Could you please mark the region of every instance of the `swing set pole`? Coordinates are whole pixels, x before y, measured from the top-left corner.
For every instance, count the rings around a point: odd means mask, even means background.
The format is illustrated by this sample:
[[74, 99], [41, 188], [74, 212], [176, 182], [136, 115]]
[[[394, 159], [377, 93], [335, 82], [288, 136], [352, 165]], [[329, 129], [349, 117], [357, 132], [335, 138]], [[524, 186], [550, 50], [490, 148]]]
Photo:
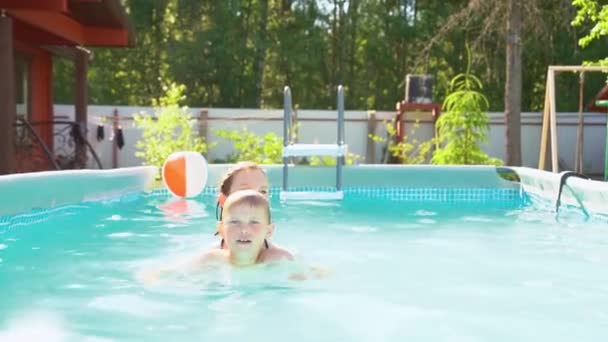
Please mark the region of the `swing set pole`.
[[[604, 181], [608, 180], [608, 121], [607, 119], [606, 126], [606, 130], [607, 134], [606, 135], [606, 147], [605, 158], [604, 177]], [[599, 100], [594, 104], [599, 107], [603, 107], [608, 108], [608, 100]]]

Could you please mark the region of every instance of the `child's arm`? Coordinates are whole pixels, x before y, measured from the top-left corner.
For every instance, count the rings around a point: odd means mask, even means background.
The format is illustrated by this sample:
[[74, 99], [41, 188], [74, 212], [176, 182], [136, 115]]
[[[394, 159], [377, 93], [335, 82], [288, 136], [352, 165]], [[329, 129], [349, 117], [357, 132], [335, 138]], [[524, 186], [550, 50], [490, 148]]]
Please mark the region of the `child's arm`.
[[174, 269], [166, 267], [164, 268], [144, 269], [136, 273], [135, 278], [141, 283], [145, 285], [153, 285], [159, 282], [161, 278], [165, 277], [174, 273]]
[[152, 285], [158, 283], [163, 278], [169, 277], [181, 272], [186, 272], [200, 269], [204, 266], [220, 260], [225, 259], [224, 251], [216, 249], [202, 253], [195, 258], [172, 264], [139, 271], [136, 275], [136, 279], [146, 285]]
[[291, 280], [296, 280], [301, 281], [311, 279], [319, 279], [327, 277], [331, 272], [328, 268], [316, 266], [310, 266], [307, 273], [306, 271], [300, 272], [291, 273], [288, 278]]

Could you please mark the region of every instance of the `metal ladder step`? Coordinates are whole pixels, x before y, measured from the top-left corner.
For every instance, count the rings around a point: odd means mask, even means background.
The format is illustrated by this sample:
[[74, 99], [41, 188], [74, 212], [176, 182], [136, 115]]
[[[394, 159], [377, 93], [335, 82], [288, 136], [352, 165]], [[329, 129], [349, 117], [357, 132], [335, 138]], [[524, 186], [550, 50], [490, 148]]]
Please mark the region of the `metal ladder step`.
[[[342, 170], [347, 152], [348, 147], [344, 142], [344, 90], [341, 84], [338, 88], [338, 94], [337, 105], [338, 109], [337, 130], [337, 142], [334, 144], [292, 144], [293, 128], [291, 122], [291, 112], [292, 106], [290, 89], [286, 86], [284, 90], [284, 116], [283, 159], [283, 184], [280, 196], [281, 200], [339, 200], [343, 199], [342, 184]], [[302, 156], [329, 156], [336, 157], [336, 191], [332, 192], [300, 192], [288, 190], [288, 163], [290, 157], [300, 157]]]
[[348, 148], [346, 144], [342, 145], [334, 144], [291, 144], [283, 148], [283, 157], [315, 156], [332, 156], [336, 157], [345, 156]]

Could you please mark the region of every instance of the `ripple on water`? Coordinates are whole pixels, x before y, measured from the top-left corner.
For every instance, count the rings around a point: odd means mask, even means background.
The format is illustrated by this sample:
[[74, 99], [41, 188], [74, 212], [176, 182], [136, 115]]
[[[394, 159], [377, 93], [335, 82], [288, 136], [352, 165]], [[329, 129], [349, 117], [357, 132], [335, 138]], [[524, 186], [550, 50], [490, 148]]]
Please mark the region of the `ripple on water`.
[[113, 215], [106, 220], [115, 221], [119, 221], [123, 219], [121, 215], [116, 214], [114, 215]]
[[436, 220], [425, 218], [427, 219], [420, 219], [416, 221], [419, 223], [428, 225], [432, 224], [436, 224], [437, 222]]
[[133, 236], [134, 234], [130, 232], [116, 232], [118, 233], [113, 233], [106, 235], [110, 238], [116, 239], [121, 238], [125, 238]]
[[438, 214], [435, 212], [423, 210], [419, 210], [415, 212], [415, 216], [435, 216]]
[[464, 216], [462, 219], [463, 221], [474, 222], [490, 223], [495, 221], [495, 220], [489, 217], [479, 216]]
[[121, 313], [133, 316], [144, 317], [151, 317], [163, 315], [172, 312], [176, 312], [180, 310], [177, 306], [145, 299], [139, 296], [133, 295], [112, 295], [108, 296], [95, 297], [87, 306], [100, 310]]
[[350, 229], [351, 231], [359, 233], [368, 233], [375, 232], [379, 229], [377, 227], [371, 226], [352, 226]]

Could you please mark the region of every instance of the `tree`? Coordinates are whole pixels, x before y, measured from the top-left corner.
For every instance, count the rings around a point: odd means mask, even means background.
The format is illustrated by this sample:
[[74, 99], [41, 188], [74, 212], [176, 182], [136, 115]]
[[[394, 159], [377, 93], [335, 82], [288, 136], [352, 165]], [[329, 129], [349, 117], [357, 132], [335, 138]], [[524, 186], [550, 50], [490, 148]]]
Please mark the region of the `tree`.
[[522, 60], [521, 41], [522, 19], [522, 0], [508, 0], [507, 28], [506, 43], [506, 63], [505, 110], [506, 136], [505, 142], [506, 146], [506, 164], [513, 166], [520, 166], [522, 161], [521, 156], [521, 104], [522, 82]]
[[[584, 48], [588, 46], [593, 42], [598, 40], [604, 36], [608, 35], [608, 4], [604, 4], [600, 5], [597, 0], [572, 0], [572, 4], [577, 10], [576, 18], [572, 21], [572, 25], [578, 27], [583, 26], [586, 22], [590, 22], [593, 25], [587, 33], [577, 41], [579, 45]], [[594, 64], [604, 65], [608, 65], [608, 57], [596, 61]]]
[[[291, 85], [294, 102], [301, 108], [336, 108], [335, 87], [340, 82], [347, 88], [346, 107], [350, 109], [393, 110], [395, 102], [403, 99], [406, 73], [427, 73], [435, 76], [434, 97], [442, 100], [449, 91], [449, 81], [460, 69], [466, 59], [466, 44], [470, 42], [473, 63], [470, 70], [482, 80], [491, 111], [504, 111], [507, 62], [505, 44], [508, 1], [486, 0], [390, 0], [372, 1], [350, 0], [240, 0], [218, 1], [182, 0], [123, 0], [136, 33], [136, 47], [124, 49], [93, 48], [94, 58], [89, 69], [90, 104], [150, 105], [151, 101], [163, 95], [158, 78], [186, 85], [187, 105], [191, 107], [247, 107], [280, 108], [282, 104], [282, 88]], [[522, 62], [521, 109], [538, 111], [542, 108], [546, 70], [548, 64], [578, 64], [585, 60], [605, 58], [604, 48], [597, 38], [582, 50], [577, 44], [577, 35], [596, 23], [586, 19], [579, 28], [569, 25], [576, 13], [571, 0], [519, 0], [522, 4], [520, 47], [525, 53]], [[72, 103], [73, 66], [71, 61], [56, 59], [54, 66], [54, 96], [57, 103]], [[577, 84], [563, 76], [557, 82], [560, 110], [575, 110], [578, 102]], [[586, 92], [590, 93], [602, 86], [602, 79], [586, 78]], [[581, 0], [576, 4], [594, 4], [600, 14], [599, 1]], [[594, 32], [601, 34], [601, 24]]]
[[489, 119], [487, 113], [489, 106], [488, 99], [482, 94], [483, 86], [480, 80], [470, 73], [470, 60], [468, 60], [466, 72], [458, 75], [450, 81], [450, 94], [446, 96], [443, 105], [444, 112], [436, 122], [438, 148], [433, 152], [432, 163], [437, 164], [488, 164], [501, 165], [503, 161], [490, 157], [481, 150], [480, 143], [486, 142], [489, 125]]
[[[512, 0], [504, 1], [482, 0], [469, 0], [465, 6], [451, 15], [433, 38], [424, 52], [430, 53], [430, 46], [436, 44], [454, 30], [464, 30], [467, 36], [472, 37], [473, 60], [479, 64], [486, 64], [486, 77], [487, 83], [492, 84], [495, 91], [490, 94], [490, 103], [495, 102], [500, 103], [498, 98], [499, 80], [504, 80], [503, 102], [505, 114], [506, 132], [506, 160], [508, 165], [521, 165], [521, 125], [520, 121], [522, 102], [522, 70], [524, 63], [522, 59], [522, 46], [527, 43], [542, 41], [554, 41], [553, 33], [556, 27], [563, 27], [564, 20], [554, 22], [555, 15], [547, 15], [550, 9], [554, 13], [561, 11], [559, 6], [553, 6], [556, 1], [540, 0]], [[535, 79], [525, 83], [533, 85], [538, 83], [538, 78], [542, 78], [547, 64], [551, 64], [551, 57], [546, 62], [539, 65], [536, 73], [530, 73]], [[498, 62], [501, 45], [500, 40], [505, 51], [504, 64]], [[539, 87], [525, 92], [540, 98]], [[507, 17], [507, 25], [496, 25], [501, 17]], [[501, 78], [497, 68], [503, 68], [505, 77]], [[501, 35], [505, 40], [500, 39]]]

